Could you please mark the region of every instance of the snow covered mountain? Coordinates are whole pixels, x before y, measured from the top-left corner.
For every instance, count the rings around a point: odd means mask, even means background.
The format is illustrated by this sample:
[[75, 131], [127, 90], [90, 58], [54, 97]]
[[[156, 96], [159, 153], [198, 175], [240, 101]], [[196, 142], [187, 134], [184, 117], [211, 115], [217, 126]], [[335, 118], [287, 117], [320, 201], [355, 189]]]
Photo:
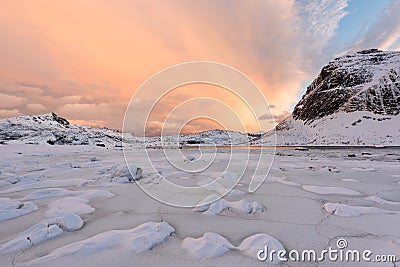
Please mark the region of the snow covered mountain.
[[118, 131], [105, 128], [95, 128], [71, 124], [65, 119], [58, 116], [54, 113], [48, 113], [48, 114], [33, 116], [22, 116], [0, 120], [0, 143], [28, 143], [32, 144], [69, 145], [90, 145], [107, 146], [121, 146], [121, 133]]
[[[294, 109], [293, 114], [276, 126], [277, 145], [400, 145], [400, 52], [391, 51], [386, 52], [375, 49], [370, 49], [336, 58], [323, 67], [320, 74], [308, 87], [306, 92]], [[263, 144], [273, 144], [274, 132], [269, 132], [262, 139]], [[253, 144], [260, 144], [261, 140]]]
[[376, 114], [389, 115], [398, 115], [400, 112], [400, 52], [385, 52], [375, 49], [371, 49], [337, 58], [326, 65], [318, 76], [307, 89], [305, 94], [295, 108], [293, 114], [293, 118], [308, 121], [320, 118], [334, 113], [340, 111], [350, 112], [357, 111], [369, 111]]

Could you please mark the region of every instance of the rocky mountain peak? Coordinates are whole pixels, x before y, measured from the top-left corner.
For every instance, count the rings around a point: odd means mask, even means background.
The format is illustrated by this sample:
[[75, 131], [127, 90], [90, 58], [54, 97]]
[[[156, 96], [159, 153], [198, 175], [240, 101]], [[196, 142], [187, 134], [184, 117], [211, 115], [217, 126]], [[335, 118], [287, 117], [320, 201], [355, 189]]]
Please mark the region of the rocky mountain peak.
[[65, 126], [70, 125], [69, 121], [63, 118], [58, 116], [53, 112], [51, 112], [50, 115], [51, 115], [51, 119], [59, 123], [60, 124]]
[[396, 115], [400, 113], [400, 52], [394, 51], [383, 51], [376, 49], [368, 49], [336, 58], [323, 67], [319, 75], [308, 87], [305, 94], [295, 108], [293, 114], [294, 120], [301, 120], [309, 122], [340, 111], [348, 112], [361, 111], [368, 111], [376, 114], [387, 115]]

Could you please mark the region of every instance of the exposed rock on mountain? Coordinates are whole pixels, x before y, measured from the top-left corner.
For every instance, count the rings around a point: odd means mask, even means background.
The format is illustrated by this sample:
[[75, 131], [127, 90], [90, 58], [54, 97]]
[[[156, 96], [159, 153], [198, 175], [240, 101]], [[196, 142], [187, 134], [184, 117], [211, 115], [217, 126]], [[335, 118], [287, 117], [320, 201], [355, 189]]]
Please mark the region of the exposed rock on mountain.
[[321, 72], [315, 80], [309, 85], [305, 94], [295, 108], [293, 114], [293, 118], [297, 120], [310, 121], [341, 111], [347, 112], [362, 111], [368, 111], [375, 114], [388, 115], [397, 115], [400, 111], [400, 52], [386, 52], [375, 49], [371, 49], [343, 56], [335, 59], [322, 68]]

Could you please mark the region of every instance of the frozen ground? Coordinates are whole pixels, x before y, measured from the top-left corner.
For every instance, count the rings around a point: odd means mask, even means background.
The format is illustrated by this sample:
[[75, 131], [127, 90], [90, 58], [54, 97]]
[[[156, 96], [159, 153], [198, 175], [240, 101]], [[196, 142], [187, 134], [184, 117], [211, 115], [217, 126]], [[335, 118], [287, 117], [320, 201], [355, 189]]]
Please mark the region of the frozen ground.
[[[251, 194], [247, 192], [249, 181], [248, 176], [242, 179], [231, 194], [213, 204], [194, 208], [177, 208], [159, 203], [144, 193], [129, 175], [121, 150], [90, 146], [4, 145], [0, 145], [0, 266], [110, 266], [268, 266], [267, 262], [258, 262], [256, 253], [266, 245], [271, 249], [301, 250], [312, 249], [318, 252], [330, 246], [335, 250], [337, 238], [346, 238], [349, 249], [371, 250], [376, 254], [393, 254], [400, 258], [400, 150], [387, 148], [311, 149], [307, 151], [299, 151], [292, 149], [278, 149], [270, 174], [259, 190]], [[165, 177], [183, 185], [202, 184], [223, 175], [218, 168], [211, 168], [212, 173], [205, 176], [190, 174], [180, 175], [164, 161], [162, 150], [150, 149], [149, 154]], [[137, 157], [136, 164], [143, 169], [142, 185], [161, 191], [159, 180], [143, 158]], [[321, 262], [286, 262], [282, 266], [344, 266], [342, 262], [334, 263], [327, 260]], [[229, 172], [217, 183], [207, 188], [210, 198], [224, 188], [224, 181], [235, 177], [235, 173]], [[198, 156], [195, 149], [183, 150], [187, 160], [182, 164], [196, 164]], [[229, 152], [221, 149], [215, 159], [216, 164], [223, 166], [229, 159]], [[239, 157], [247, 158], [247, 150], [238, 149], [233, 152]], [[395, 266], [394, 263], [371, 263], [370, 266]], [[251, 149], [250, 159], [257, 155], [257, 149]], [[354, 266], [368, 266], [363, 262], [345, 265]]]

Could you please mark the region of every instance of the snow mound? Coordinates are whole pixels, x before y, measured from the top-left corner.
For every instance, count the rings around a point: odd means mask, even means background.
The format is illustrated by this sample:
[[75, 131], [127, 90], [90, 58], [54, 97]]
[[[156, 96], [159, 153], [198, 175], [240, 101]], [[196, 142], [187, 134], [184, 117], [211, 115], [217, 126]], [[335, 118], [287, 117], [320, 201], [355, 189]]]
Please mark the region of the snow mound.
[[[268, 234], [260, 233], [251, 236], [243, 240], [241, 244], [237, 247], [233, 246], [227, 239], [218, 234], [209, 232], [198, 238], [186, 237], [181, 246], [193, 256], [198, 259], [213, 258], [221, 256], [230, 251], [240, 251], [253, 258], [258, 259], [258, 254], [260, 250], [268, 251], [275, 250], [275, 251], [284, 250], [284, 246], [276, 239]], [[275, 264], [280, 263], [279, 258], [269, 259], [269, 262]]]
[[26, 230], [13, 239], [5, 243], [0, 246], [0, 254], [4, 254], [10, 252], [18, 250], [23, 250], [31, 247], [32, 246], [59, 235], [63, 233], [63, 230], [58, 226], [54, 224], [50, 224], [46, 222], [35, 224], [35, 225]]
[[[35, 199], [70, 194], [79, 195], [79, 197], [68, 197], [54, 201], [48, 205], [49, 210], [44, 213], [49, 218], [40, 223], [34, 225], [13, 239], [4, 244], [0, 248], [0, 254], [18, 250], [26, 249], [34, 245], [61, 234], [65, 231], [75, 231], [83, 228], [84, 222], [79, 215], [91, 213], [96, 209], [87, 204], [90, 199], [102, 197], [111, 197], [114, 195], [106, 190], [98, 190], [72, 191], [56, 188], [45, 190], [38, 190], [25, 197]], [[18, 201], [14, 201], [7, 199], [1, 199], [2, 205], [0, 214], [0, 218], [7, 218], [19, 216], [18, 211], [23, 215], [20, 210], [28, 203], [33, 204], [29, 202], [23, 204]], [[6, 210], [10, 211], [6, 215]], [[37, 206], [34, 206], [36, 211]]]
[[15, 218], [32, 212], [38, 210], [38, 208], [34, 203], [30, 202], [22, 202], [14, 200], [7, 198], [0, 198], [0, 221], [2, 221]]
[[112, 230], [101, 233], [87, 239], [64, 246], [54, 250], [44, 257], [38, 258], [30, 262], [30, 264], [46, 262], [47, 261], [61, 258], [71, 256], [75, 258], [86, 258], [88, 255], [95, 256], [100, 253], [105, 253], [114, 250], [124, 250], [136, 253], [143, 252], [152, 248], [163, 241], [175, 231], [167, 222], [156, 223], [154, 222], [147, 222], [133, 229], [127, 230]]
[[241, 200], [232, 202], [222, 199], [217, 195], [211, 195], [199, 202], [197, 206], [193, 208], [193, 211], [199, 212], [203, 212], [204, 214], [211, 215], [215, 215], [220, 213], [226, 209], [231, 209], [240, 212], [251, 214], [259, 213], [264, 211], [264, 207], [260, 203], [256, 201], [252, 202], [249, 202], [245, 200]]
[[191, 237], [188, 237], [183, 240], [182, 247], [186, 250], [193, 256], [198, 259], [213, 258], [221, 256], [230, 250], [235, 248], [230, 242], [219, 234], [207, 232], [201, 237], [196, 239]]
[[67, 213], [74, 213], [78, 215], [82, 215], [92, 213], [95, 209], [88, 204], [89, 200], [96, 198], [109, 198], [115, 196], [107, 190], [86, 190], [82, 191], [77, 191], [72, 193], [78, 196], [68, 197], [54, 201], [48, 205], [49, 209], [45, 214], [48, 217], [57, 217], [62, 216]]
[[44, 214], [48, 217], [57, 217], [62, 216], [66, 213], [74, 213], [78, 215], [82, 215], [91, 213], [95, 210], [91, 205], [87, 204], [89, 200], [83, 198], [77, 197], [65, 197], [67, 198], [60, 199], [53, 202], [48, 205], [50, 209]]
[[322, 195], [329, 194], [349, 195], [361, 195], [361, 193], [357, 191], [345, 188], [339, 187], [327, 187], [321, 186], [307, 185], [303, 185], [303, 189], [307, 191], [312, 192], [318, 194], [324, 194]]
[[[264, 249], [264, 251], [269, 251], [273, 250], [277, 251], [284, 250], [284, 247], [278, 240], [268, 234], [260, 233], [251, 236], [245, 239], [238, 248], [240, 250], [249, 256], [253, 258], [258, 259], [258, 254], [259, 250]], [[274, 264], [276, 264], [280, 263], [280, 260], [276, 257], [272, 259], [268, 259], [268, 261]]]
[[400, 212], [396, 211], [394, 211], [386, 210], [374, 207], [352, 206], [346, 204], [338, 203], [327, 203], [323, 205], [323, 207], [326, 212], [331, 213], [337, 216], [346, 217], [354, 217], [359, 216], [365, 214], [400, 214]]
[[49, 220], [49, 223], [53, 224], [57, 224], [59, 226], [64, 230], [69, 231], [74, 231], [78, 230], [82, 228], [84, 224], [84, 222], [81, 218], [81, 217], [74, 213], [70, 213], [66, 212], [65, 213], [58, 217], [53, 218]]

